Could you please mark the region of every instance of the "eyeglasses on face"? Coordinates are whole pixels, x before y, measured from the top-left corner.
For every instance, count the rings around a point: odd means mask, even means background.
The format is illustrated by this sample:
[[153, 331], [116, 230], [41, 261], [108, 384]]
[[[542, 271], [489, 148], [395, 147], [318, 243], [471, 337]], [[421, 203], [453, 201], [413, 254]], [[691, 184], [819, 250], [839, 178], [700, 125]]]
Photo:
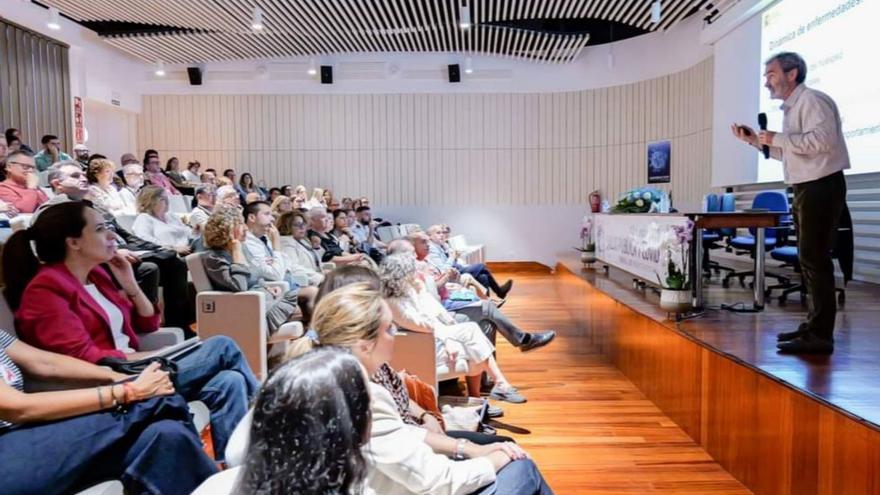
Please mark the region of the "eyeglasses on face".
[[10, 161], [9, 164], [12, 164], [20, 166], [23, 170], [28, 171], [32, 171], [36, 169], [35, 165], [21, 162], [14, 161]]

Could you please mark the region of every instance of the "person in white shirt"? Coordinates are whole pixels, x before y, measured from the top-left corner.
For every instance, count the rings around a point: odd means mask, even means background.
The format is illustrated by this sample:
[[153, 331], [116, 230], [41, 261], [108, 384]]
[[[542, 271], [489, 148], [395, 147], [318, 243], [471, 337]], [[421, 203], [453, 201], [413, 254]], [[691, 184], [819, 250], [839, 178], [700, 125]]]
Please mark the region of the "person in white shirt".
[[189, 216], [189, 224], [195, 233], [199, 233], [203, 232], [203, 228], [214, 210], [216, 197], [214, 185], [206, 184], [198, 184], [194, 190], [197, 203], [195, 208], [191, 212]]
[[280, 235], [274, 224], [270, 206], [266, 202], [256, 201], [245, 206], [243, 212], [248, 231], [243, 250], [249, 266], [253, 268], [257, 275], [268, 281], [286, 281], [291, 282], [284, 258], [281, 253]]
[[781, 353], [802, 354], [831, 354], [834, 348], [833, 334], [836, 314], [835, 281], [832, 253], [840, 219], [846, 203], [846, 182], [842, 171], [851, 167], [842, 126], [842, 120], [835, 103], [828, 95], [806, 86], [807, 64], [797, 53], [783, 52], [770, 57], [765, 64], [765, 86], [770, 92], [771, 98], [783, 100], [783, 127], [781, 132], [765, 131], [758, 133], [744, 125], [734, 124], [731, 129], [737, 138], [759, 149], [766, 145], [771, 157], [782, 161], [786, 183], [793, 185], [794, 197], [792, 209], [797, 236], [798, 260], [810, 302], [807, 320], [795, 330], [778, 334], [778, 348]]
[[136, 214], [136, 209], [132, 205], [128, 205], [120, 192], [113, 183], [113, 179], [115, 170], [115, 164], [107, 159], [95, 159], [90, 162], [87, 176], [89, 183], [89, 194], [95, 204], [115, 215], [127, 214], [132, 215]]
[[183, 178], [189, 183], [194, 185], [202, 182], [200, 176], [199, 171], [201, 164], [197, 161], [193, 161], [188, 163], [187, 168], [182, 173]]
[[[370, 440], [363, 448], [369, 464], [366, 487], [383, 495], [436, 494], [476, 494], [545, 495], [553, 493], [525, 451], [514, 443], [505, 442], [477, 445], [464, 439], [455, 439], [403, 422], [391, 393], [380, 385], [372, 382], [369, 386], [371, 415]], [[312, 322], [314, 334], [297, 342], [289, 352], [290, 357], [300, 356], [315, 347], [336, 346], [349, 349], [371, 376], [392, 359], [396, 332], [391, 310], [380, 294], [365, 283], [357, 283], [334, 290], [325, 295], [317, 305]]]
[[145, 186], [138, 195], [138, 209], [139, 213], [132, 226], [132, 231], [140, 238], [174, 250], [181, 256], [185, 256], [191, 252], [191, 242], [194, 236], [191, 228], [183, 223], [177, 215], [169, 212], [168, 195], [164, 188], [157, 186]]
[[137, 196], [144, 184], [144, 175], [142, 166], [136, 162], [123, 165], [123, 177], [125, 182], [125, 186], [119, 190], [120, 196], [124, 204], [126, 209], [135, 212], [137, 211]]
[[480, 397], [480, 384], [483, 371], [490, 377], [495, 384], [490, 394], [490, 398], [515, 403], [523, 403], [527, 400], [508, 381], [493, 355], [494, 348], [477, 324], [471, 321], [459, 323], [445, 309], [436, 298], [429, 293], [418, 274], [414, 253], [398, 253], [385, 258], [380, 266], [380, 277], [382, 281], [384, 294], [392, 310], [395, 323], [411, 331], [431, 334], [446, 346], [454, 349], [457, 343], [462, 347], [469, 366], [466, 378], [468, 393], [474, 397]]
[[318, 286], [324, 279], [324, 274], [321, 268], [320, 256], [312, 248], [307, 236], [307, 223], [304, 215], [298, 211], [293, 211], [282, 214], [275, 223], [280, 235], [280, 249], [285, 259], [288, 268], [294, 276], [301, 274], [309, 281], [309, 285]]

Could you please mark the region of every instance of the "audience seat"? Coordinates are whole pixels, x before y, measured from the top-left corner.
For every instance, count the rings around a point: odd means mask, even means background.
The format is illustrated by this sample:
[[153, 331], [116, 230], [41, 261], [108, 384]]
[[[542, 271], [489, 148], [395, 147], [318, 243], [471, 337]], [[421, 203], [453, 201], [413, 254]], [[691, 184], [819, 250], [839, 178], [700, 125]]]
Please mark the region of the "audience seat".
[[169, 200], [168, 211], [180, 215], [184, 215], [190, 213], [190, 204], [183, 195], [169, 195]]
[[409, 374], [416, 376], [422, 381], [434, 387], [436, 395], [438, 382], [465, 376], [468, 370], [466, 362], [462, 357], [456, 364], [455, 369], [450, 369], [447, 363], [436, 363], [435, 335], [421, 332], [417, 332], [399, 328], [395, 341], [395, 351], [390, 364], [392, 368], [398, 371], [406, 370]]
[[381, 241], [386, 244], [396, 239], [403, 237], [400, 230], [398, 226], [381, 226], [376, 229], [376, 233], [380, 240]]
[[464, 235], [457, 235], [449, 238], [448, 242], [450, 246], [459, 253], [459, 263], [463, 265], [468, 265], [476, 263], [481, 263], [484, 261], [485, 251], [484, 245], [468, 245]]
[[[791, 224], [791, 216], [787, 197], [783, 191], [762, 191], [756, 195], [751, 208], [784, 213], [780, 218], [780, 224], [785, 225]], [[750, 227], [748, 235], [732, 237], [728, 242], [729, 247], [735, 250], [746, 252], [754, 259], [756, 248], [755, 229]], [[788, 235], [788, 227], [765, 228], [765, 252], [769, 252], [776, 247], [781, 246], [785, 241]], [[731, 272], [723, 280], [722, 284], [725, 288], [729, 286], [730, 278], [737, 277], [743, 285], [745, 277], [754, 275], [754, 270], [738, 272]], [[788, 283], [788, 278], [770, 273], [765, 273], [766, 277], [774, 278], [783, 284]]]
[[204, 253], [192, 253], [185, 258], [194, 285], [197, 291], [196, 302], [196, 313], [198, 333], [203, 340], [215, 335], [225, 335], [236, 341], [258, 378], [263, 379], [267, 376], [268, 366], [268, 344], [283, 343], [302, 336], [304, 332], [302, 322], [291, 322], [284, 324], [273, 338], [269, 339], [266, 321], [264, 292], [250, 291], [236, 293], [213, 291], [201, 260]]

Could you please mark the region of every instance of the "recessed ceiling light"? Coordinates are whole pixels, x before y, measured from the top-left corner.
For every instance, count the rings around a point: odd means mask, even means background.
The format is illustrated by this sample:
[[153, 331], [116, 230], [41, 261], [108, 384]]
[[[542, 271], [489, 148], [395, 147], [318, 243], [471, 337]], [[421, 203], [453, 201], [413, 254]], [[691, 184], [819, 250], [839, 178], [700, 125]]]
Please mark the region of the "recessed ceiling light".
[[471, 23], [471, 19], [469, 6], [464, 5], [460, 7], [459, 27], [465, 31], [470, 28], [472, 24]]
[[313, 76], [317, 74], [317, 70], [316, 63], [314, 59], [311, 59], [310, 62], [309, 69], [308, 67], [307, 73], [311, 76]]
[[60, 13], [58, 9], [54, 7], [49, 7], [49, 19], [47, 23], [47, 28], [54, 30], [61, 30], [60, 19]]
[[472, 60], [469, 56], [465, 60], [465, 62], [464, 67], [465, 65], [464, 72], [467, 74], [471, 74], [473, 73]]
[[255, 31], [260, 31], [264, 29], [263, 14], [263, 10], [259, 7], [255, 7], [253, 13], [251, 24], [251, 28]]
[[165, 70], [164, 63], [162, 60], [158, 60], [156, 63], [155, 71], [155, 75], [160, 77], [164, 77], [166, 74]]
[[654, 25], [660, 23], [662, 15], [662, 5], [660, 0], [656, 0], [652, 5], [651, 10], [651, 21]]

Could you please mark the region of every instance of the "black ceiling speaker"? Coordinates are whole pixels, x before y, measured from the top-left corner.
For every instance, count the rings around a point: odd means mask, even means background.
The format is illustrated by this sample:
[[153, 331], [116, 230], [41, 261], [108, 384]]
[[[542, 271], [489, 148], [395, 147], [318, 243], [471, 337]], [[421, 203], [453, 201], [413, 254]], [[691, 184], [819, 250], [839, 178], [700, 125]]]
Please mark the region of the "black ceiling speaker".
[[450, 83], [458, 83], [461, 81], [461, 77], [460, 68], [459, 64], [448, 64], [448, 77]]
[[198, 85], [202, 85], [202, 72], [201, 68], [197, 67], [188, 67], [187, 72], [190, 84], [195, 86]]
[[327, 65], [323, 65], [320, 67], [321, 83], [324, 84], [333, 84], [333, 73], [332, 66]]

